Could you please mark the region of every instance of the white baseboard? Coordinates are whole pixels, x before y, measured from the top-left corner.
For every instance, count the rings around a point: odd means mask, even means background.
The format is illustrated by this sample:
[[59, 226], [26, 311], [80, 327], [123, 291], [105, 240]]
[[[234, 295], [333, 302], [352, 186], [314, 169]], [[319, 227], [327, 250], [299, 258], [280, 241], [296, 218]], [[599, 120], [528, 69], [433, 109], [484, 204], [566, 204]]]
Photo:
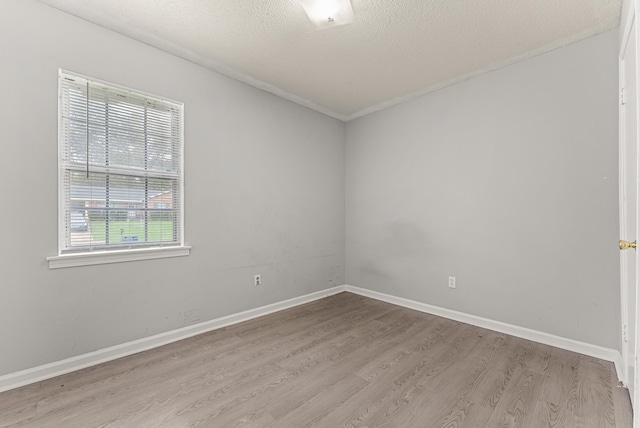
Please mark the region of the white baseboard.
[[602, 347], [562, 337], [481, 317], [431, 305], [385, 294], [379, 292], [352, 286], [346, 285], [346, 291], [400, 306], [487, 329], [548, 345], [593, 357], [614, 363], [618, 379], [622, 379], [622, 362], [621, 353], [617, 350]]
[[321, 299], [325, 297], [345, 291], [345, 286], [339, 286], [329, 289], [294, 298], [212, 320], [114, 346], [21, 371], [0, 376], [0, 392], [9, 390], [102, 363], [161, 346], [197, 335], [290, 308]]
[[223, 317], [133, 341], [36, 367], [0, 376], [0, 392], [16, 388], [95, 365], [144, 351], [204, 333], [324, 298], [345, 291], [408, 308], [537, 342], [601, 359], [614, 363], [618, 377], [622, 380], [622, 359], [619, 351], [573, 340], [464, 313], [348, 285], [343, 285]]

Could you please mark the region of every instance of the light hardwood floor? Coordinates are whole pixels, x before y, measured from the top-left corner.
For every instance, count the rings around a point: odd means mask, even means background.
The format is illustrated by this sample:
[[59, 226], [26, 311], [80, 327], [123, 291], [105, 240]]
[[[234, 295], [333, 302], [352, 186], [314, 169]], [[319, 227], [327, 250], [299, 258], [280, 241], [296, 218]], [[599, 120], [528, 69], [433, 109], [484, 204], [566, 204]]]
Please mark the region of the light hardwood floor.
[[626, 390], [617, 386], [614, 369], [611, 363], [343, 292], [321, 300], [127, 357], [0, 394], [0, 426], [30, 427], [308, 427], [529, 427], [631, 427], [631, 411]]

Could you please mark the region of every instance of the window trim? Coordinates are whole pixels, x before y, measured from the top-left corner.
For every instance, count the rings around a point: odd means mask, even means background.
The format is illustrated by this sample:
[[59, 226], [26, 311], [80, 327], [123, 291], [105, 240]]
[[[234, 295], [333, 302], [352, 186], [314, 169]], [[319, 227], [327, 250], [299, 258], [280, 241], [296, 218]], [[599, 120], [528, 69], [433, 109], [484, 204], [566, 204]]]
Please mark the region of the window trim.
[[190, 254], [191, 246], [185, 244], [184, 232], [185, 220], [184, 213], [185, 209], [184, 204], [184, 103], [121, 85], [112, 83], [67, 70], [59, 68], [57, 82], [59, 87], [61, 76], [68, 74], [96, 83], [129, 91], [138, 94], [180, 105], [180, 117], [181, 123], [180, 136], [182, 143], [180, 161], [180, 217], [179, 232], [180, 238], [179, 242], [163, 245], [156, 245], [136, 247], [117, 247], [110, 249], [103, 248], [75, 251], [65, 248], [64, 222], [65, 218], [64, 203], [64, 168], [61, 168], [64, 154], [62, 140], [64, 138], [61, 117], [60, 89], [58, 88], [58, 108], [57, 112], [58, 130], [58, 157], [57, 161], [58, 173], [58, 217], [57, 226], [58, 256], [45, 257], [51, 269], [124, 262], [186, 256]]
[[165, 258], [186, 256], [190, 255], [191, 246], [183, 246], [158, 247], [140, 248], [122, 249], [103, 251], [96, 251], [76, 253], [67, 253], [56, 256], [46, 257], [50, 269], [64, 268], [93, 265], [114, 263]]

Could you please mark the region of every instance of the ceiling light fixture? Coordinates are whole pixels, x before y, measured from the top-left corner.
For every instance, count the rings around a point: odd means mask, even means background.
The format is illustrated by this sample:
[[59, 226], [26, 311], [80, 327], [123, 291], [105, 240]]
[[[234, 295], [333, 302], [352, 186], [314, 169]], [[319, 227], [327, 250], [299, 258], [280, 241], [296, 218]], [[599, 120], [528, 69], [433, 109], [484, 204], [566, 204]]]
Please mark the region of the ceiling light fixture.
[[354, 22], [354, 15], [350, 0], [300, 0], [303, 7], [311, 22], [320, 28], [325, 28], [349, 24]]

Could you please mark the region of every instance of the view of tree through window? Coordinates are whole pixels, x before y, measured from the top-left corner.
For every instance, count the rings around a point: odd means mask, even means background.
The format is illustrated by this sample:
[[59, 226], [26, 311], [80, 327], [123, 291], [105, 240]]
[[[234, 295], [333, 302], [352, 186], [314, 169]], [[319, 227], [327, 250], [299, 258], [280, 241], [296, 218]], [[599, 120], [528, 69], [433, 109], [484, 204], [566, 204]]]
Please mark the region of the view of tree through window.
[[60, 90], [61, 185], [64, 197], [61, 208], [64, 217], [61, 233], [61, 251], [116, 247], [132, 247], [181, 244], [182, 218], [181, 196], [182, 188], [182, 105], [152, 97], [66, 73], [60, 73]]

